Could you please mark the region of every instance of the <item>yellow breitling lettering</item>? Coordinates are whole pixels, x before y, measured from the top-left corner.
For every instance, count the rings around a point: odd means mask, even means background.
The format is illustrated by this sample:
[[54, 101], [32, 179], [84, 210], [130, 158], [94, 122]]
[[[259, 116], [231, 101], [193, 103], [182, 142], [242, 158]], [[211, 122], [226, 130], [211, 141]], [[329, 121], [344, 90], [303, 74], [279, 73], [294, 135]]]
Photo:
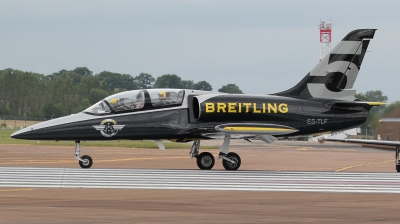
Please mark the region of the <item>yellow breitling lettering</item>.
[[206, 113], [213, 113], [215, 110], [214, 103], [205, 103], [206, 107]]
[[246, 108], [246, 113], [250, 112], [249, 111], [249, 109], [251, 105], [251, 103], [243, 103], [243, 104]]
[[228, 113], [236, 113], [236, 103], [228, 103]]
[[[288, 113], [289, 111], [288, 104], [284, 103], [259, 103], [257, 106], [257, 103], [244, 103], [230, 102], [228, 103], [219, 102], [215, 103], [205, 103], [205, 112], [208, 113], [242, 113], [242, 109], [244, 114], [245, 113], [255, 113], [259, 114], [263, 113], [264, 114], [269, 113], [267, 114], [274, 113]], [[245, 109], [242, 108], [244, 107]]]
[[253, 113], [262, 113], [260, 112], [262, 111], [257, 109], [257, 104], [255, 103], [253, 103]]
[[287, 113], [288, 112], [288, 108], [287, 104], [283, 103], [280, 103], [278, 108], [280, 113]]
[[272, 109], [274, 113], [277, 113], [277, 106], [275, 102], [273, 105], [270, 103], [268, 103], [268, 113], [272, 113], [271, 112]]
[[221, 111], [224, 113], [226, 113], [226, 104], [224, 103], [217, 103], [217, 112], [219, 113]]

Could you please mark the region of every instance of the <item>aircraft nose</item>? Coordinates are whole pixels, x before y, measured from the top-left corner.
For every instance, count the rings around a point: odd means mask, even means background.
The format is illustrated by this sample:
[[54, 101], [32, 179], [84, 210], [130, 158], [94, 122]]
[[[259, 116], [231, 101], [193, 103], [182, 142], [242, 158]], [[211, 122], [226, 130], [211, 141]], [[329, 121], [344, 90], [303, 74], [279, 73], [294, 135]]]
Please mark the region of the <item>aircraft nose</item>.
[[32, 131], [28, 128], [23, 128], [25, 129], [19, 130], [17, 131], [10, 135], [12, 136], [9, 137], [13, 138], [18, 139], [28, 139], [30, 134], [28, 133]]
[[14, 138], [18, 138], [18, 134], [19, 136], [22, 130], [18, 130], [20, 131], [17, 131], [13, 133], [12, 133], [10, 137]]

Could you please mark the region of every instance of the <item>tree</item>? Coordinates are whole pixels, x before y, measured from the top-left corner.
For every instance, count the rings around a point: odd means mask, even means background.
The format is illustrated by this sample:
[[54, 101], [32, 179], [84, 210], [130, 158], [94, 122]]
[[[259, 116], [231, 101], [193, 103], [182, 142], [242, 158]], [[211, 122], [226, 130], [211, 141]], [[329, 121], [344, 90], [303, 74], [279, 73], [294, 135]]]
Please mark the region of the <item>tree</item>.
[[388, 97], [384, 95], [383, 95], [382, 91], [378, 90], [374, 90], [376, 91], [367, 91], [367, 92], [363, 94], [364, 93], [355, 94], [355, 97], [359, 99], [366, 100], [364, 101], [377, 102], [386, 102], [388, 99]]
[[77, 113], [82, 111], [86, 109], [91, 106], [91, 105], [88, 99], [86, 98], [82, 98], [82, 99], [77, 106], [72, 109], [72, 113]]
[[182, 81], [181, 83], [181, 78], [175, 74], [166, 74], [157, 78], [157, 79], [155, 83], [155, 88], [183, 88]]
[[59, 117], [66, 115], [66, 114], [63, 109], [63, 105], [61, 103], [57, 103], [49, 102], [44, 107], [44, 114], [45, 118], [50, 119], [56, 118]]
[[221, 86], [223, 87], [217, 90], [220, 92], [229, 93], [237, 93], [241, 94], [243, 93], [239, 88], [239, 87], [234, 84], [229, 84], [225, 86]]
[[189, 89], [193, 89], [194, 83], [192, 80], [183, 80], [181, 81], [182, 85], [182, 88]]
[[[394, 109], [399, 105], [395, 103], [389, 105], [385, 107], [372, 107], [370, 111], [369, 112], [366, 122], [361, 126], [361, 130], [364, 131], [368, 125], [372, 128], [370, 129], [375, 129], [380, 119], [386, 115], [386, 114]], [[373, 102], [385, 102], [389, 99], [388, 98], [387, 96], [383, 95], [382, 91], [378, 90], [374, 90], [376, 91], [368, 91], [364, 93], [360, 93], [355, 95], [356, 98], [366, 101]]]
[[87, 67], [78, 67], [74, 69], [73, 72], [80, 74], [84, 76], [88, 76], [93, 74], [92, 70], [91, 72]]
[[107, 91], [100, 89], [94, 88], [90, 90], [89, 95], [89, 100], [90, 104], [93, 104], [103, 99], [109, 95]]
[[144, 89], [153, 88], [155, 82], [155, 78], [153, 78], [150, 74], [144, 73], [140, 73], [139, 75], [134, 78], [134, 82], [135, 81], [138, 88], [140, 89]]
[[50, 77], [56, 78], [54, 77], [59, 77], [63, 78], [70, 77], [73, 79], [73, 83], [74, 85], [78, 85], [81, 81], [82, 78], [85, 77], [92, 76], [92, 73], [94, 72], [90, 71], [87, 67], [78, 67], [73, 70], [69, 71], [64, 69], [56, 73], [51, 74]]
[[131, 90], [136, 89], [138, 88], [137, 84], [132, 76], [128, 74], [113, 73], [113, 72], [104, 71], [96, 75], [96, 77], [99, 81], [101, 86], [103, 86], [103, 88], [106, 88], [109, 92], [113, 92], [115, 89], [126, 90]]
[[204, 81], [201, 81], [193, 85], [193, 89], [200, 90], [208, 91], [212, 91], [212, 87], [208, 82]]

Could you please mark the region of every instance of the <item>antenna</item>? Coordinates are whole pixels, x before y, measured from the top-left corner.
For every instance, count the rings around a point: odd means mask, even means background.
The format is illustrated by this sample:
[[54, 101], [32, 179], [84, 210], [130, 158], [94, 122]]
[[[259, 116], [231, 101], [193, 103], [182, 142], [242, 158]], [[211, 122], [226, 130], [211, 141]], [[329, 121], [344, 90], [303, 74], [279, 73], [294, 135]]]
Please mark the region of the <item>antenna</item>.
[[332, 29], [332, 22], [329, 22], [327, 23], [323, 21], [321, 21], [319, 25], [320, 35], [320, 61], [330, 52], [331, 48], [331, 43], [332, 37], [331, 39]]

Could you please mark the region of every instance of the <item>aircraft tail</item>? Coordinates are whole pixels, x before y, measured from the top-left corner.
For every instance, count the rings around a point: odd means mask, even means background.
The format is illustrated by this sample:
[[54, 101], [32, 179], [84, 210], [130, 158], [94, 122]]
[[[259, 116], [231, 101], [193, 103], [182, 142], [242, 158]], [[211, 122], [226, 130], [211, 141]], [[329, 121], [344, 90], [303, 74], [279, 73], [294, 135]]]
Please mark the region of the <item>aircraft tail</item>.
[[355, 90], [348, 90], [353, 87], [359, 71], [370, 40], [365, 39], [373, 39], [376, 29], [359, 29], [351, 32], [344, 37], [339, 44], [332, 49], [330, 53], [326, 56], [296, 85], [292, 88], [274, 95], [294, 97], [305, 98], [325, 98], [343, 100], [355, 100]]

